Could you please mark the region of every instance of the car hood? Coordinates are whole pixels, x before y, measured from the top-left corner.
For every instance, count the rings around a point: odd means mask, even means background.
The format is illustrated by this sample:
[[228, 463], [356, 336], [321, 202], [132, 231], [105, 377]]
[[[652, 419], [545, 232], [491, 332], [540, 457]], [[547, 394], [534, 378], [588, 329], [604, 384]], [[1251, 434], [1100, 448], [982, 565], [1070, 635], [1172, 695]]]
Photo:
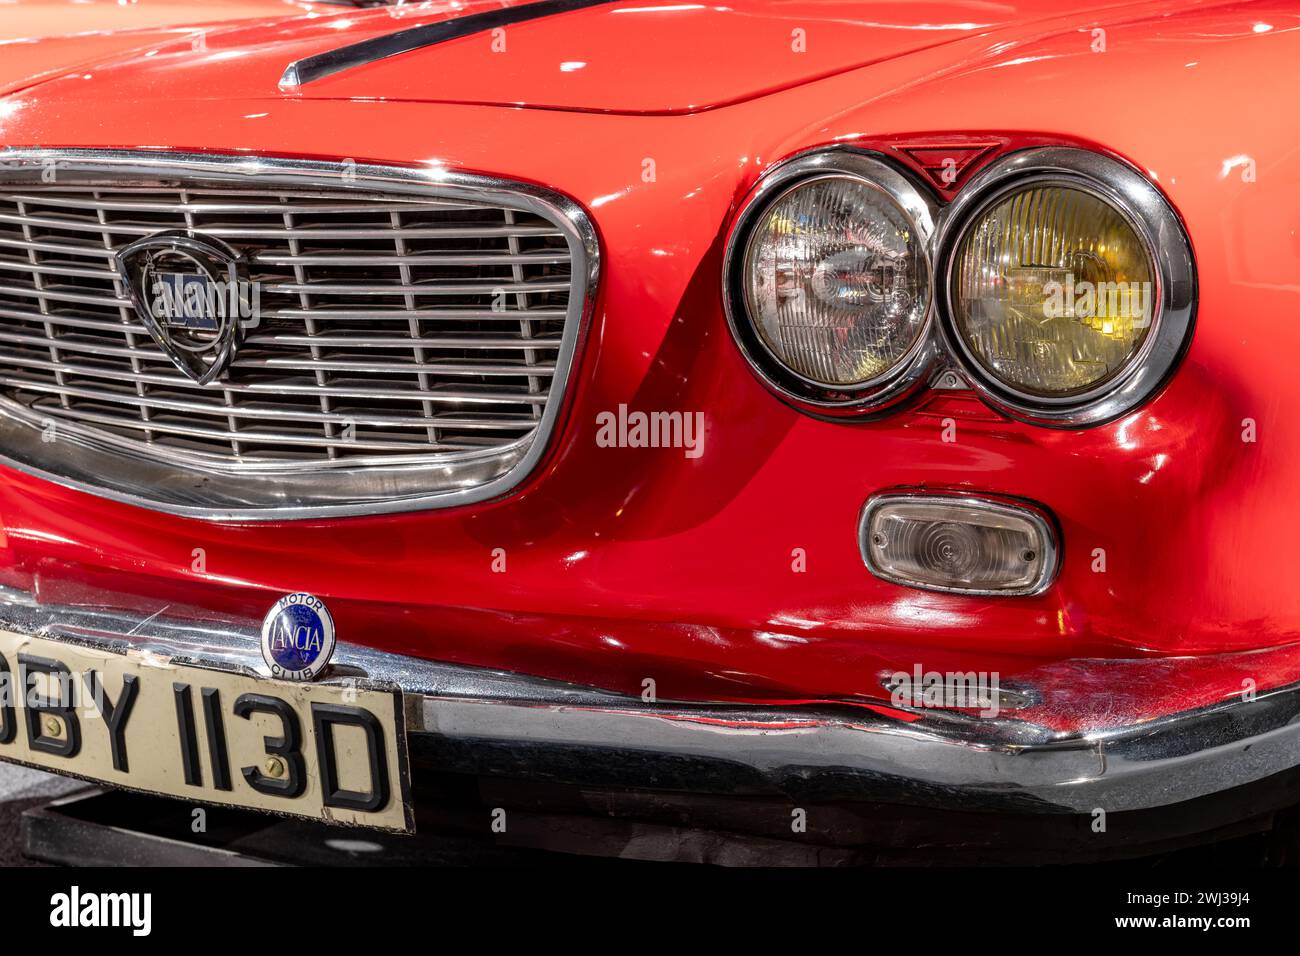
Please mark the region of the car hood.
[[[364, 10], [318, 4], [305, 15], [269, 18], [205, 31], [200, 45], [189, 32], [182, 40], [165, 34], [98, 37], [109, 49], [63, 37], [55, 53], [86, 80], [113, 85], [114, 92], [130, 96], [136, 88], [167, 89], [174, 98], [283, 97], [405, 100], [626, 113], [690, 113], [748, 99], [932, 47], [1060, 19], [1071, 30], [1088, 25], [1081, 12], [1145, 6], [1114, 1], [1074, 5], [1066, 16], [1057, 0], [948, 0], [916, 3], [789, 0], [729, 6], [687, 3], [609, 2], [542, 16], [528, 12], [529, 3], [470, 0]], [[293, 62], [406, 29], [510, 9], [517, 21], [358, 65], [286, 92], [279, 85], [286, 68]], [[10, 63], [0, 70], [0, 90], [12, 91], [48, 78], [49, 55], [42, 70], [25, 76]], [[259, 0], [231, 0], [199, 8], [219, 10], [259, 6]], [[22, 0], [19, 16], [31, 7], [58, 6], [58, 0]], [[155, 0], [158, 17], [178, 5]], [[285, 0], [260, 0], [263, 10]]]
[[200, 4], [190, 0], [0, 0], [0, 92], [11, 91], [80, 67], [99, 63], [140, 47], [191, 37], [232, 21], [256, 20], [310, 12], [321, 5], [310, 0], [205, 0]]

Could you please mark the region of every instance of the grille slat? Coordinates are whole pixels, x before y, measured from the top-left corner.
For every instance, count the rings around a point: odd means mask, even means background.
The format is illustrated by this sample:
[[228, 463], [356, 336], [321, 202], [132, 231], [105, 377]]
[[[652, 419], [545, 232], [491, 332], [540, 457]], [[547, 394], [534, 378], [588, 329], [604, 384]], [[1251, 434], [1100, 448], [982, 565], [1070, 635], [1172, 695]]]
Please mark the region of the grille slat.
[[[0, 202], [35, 204], [49, 207], [96, 211], [201, 214], [231, 214], [278, 215], [283, 211], [280, 203], [194, 202], [189, 196], [205, 194], [200, 191], [187, 191], [187, 198], [179, 202], [156, 202], [92, 199], [88, 201], [80, 191], [74, 189], [71, 195], [61, 196], [57, 187], [47, 192], [23, 193], [0, 193]], [[435, 205], [440, 209], [475, 210], [475, 205], [446, 201], [414, 200], [386, 203], [368, 203], [357, 201], [349, 203], [312, 204], [307, 199], [294, 207], [296, 213], [305, 215], [354, 214], [361, 212], [387, 214], [392, 211], [405, 210], [414, 205]]]
[[[238, 440], [245, 443], [298, 445], [305, 446], [326, 446], [334, 440], [327, 436], [252, 428], [234, 432], [217, 428], [207, 428], [200, 425], [137, 421], [111, 415], [80, 410], [73, 411], [57, 409], [52, 413], [79, 422], [88, 422], [118, 427], [125, 426], [158, 433], [190, 437], [214, 438], [223, 441]], [[357, 446], [371, 451], [378, 450], [427, 451], [428, 443], [424, 441], [407, 441], [369, 439], [357, 442]], [[438, 446], [445, 451], [461, 451], [479, 447], [468, 443]]]
[[62, 255], [79, 255], [92, 257], [104, 260], [112, 260], [115, 253], [102, 247], [71, 245], [65, 242], [56, 243], [46, 242], [39, 242], [15, 239], [0, 232], [0, 248], [12, 248], [27, 251], [31, 250]]
[[[318, 331], [312, 310], [310, 294], [300, 289], [296, 291], [302, 311], [304, 326], [309, 336], [314, 337]], [[321, 355], [319, 344], [313, 344], [309, 347], [315, 380], [318, 386], [325, 386], [327, 382], [327, 371], [315, 366]], [[280, 197], [282, 221], [286, 229], [293, 230], [295, 226], [294, 210], [285, 197]], [[295, 281], [300, 287], [306, 284], [307, 277], [306, 266], [294, 260], [291, 264]], [[327, 441], [333, 438], [337, 430], [336, 425], [327, 418], [321, 422], [321, 429]], [[327, 415], [332, 411], [330, 396], [321, 395], [318, 400], [321, 411]], [[296, 257], [301, 254], [301, 242], [292, 238], [287, 241], [290, 255]], [[327, 447], [327, 456], [331, 459], [338, 459], [338, 450], [331, 442]], [[431, 445], [436, 445], [436, 436], [430, 429], [429, 436]]]
[[[130, 307], [130, 300], [114, 293], [108, 296], [75, 292], [64, 289], [51, 288], [43, 283], [39, 293], [38, 301], [97, 306], [118, 310], [124, 306]], [[0, 299], [11, 297], [21, 298], [37, 291], [30, 287], [0, 283]], [[40, 273], [33, 273], [35, 278], [40, 278]]]
[[257, 264], [347, 267], [352, 266], [375, 267], [388, 267], [434, 265], [532, 265], [565, 264], [571, 260], [566, 253], [550, 252], [513, 255], [430, 254], [426, 255], [374, 255], [364, 256], [327, 253], [316, 255], [283, 256], [259, 253], [252, 257]]
[[[520, 320], [520, 328], [523, 339], [533, 338], [531, 320], [526, 317], [528, 306], [527, 291], [521, 290], [515, 294], [516, 308], [525, 315]], [[512, 276], [517, 290], [525, 284], [523, 271], [515, 262], [512, 266]], [[536, 350], [525, 350], [525, 362], [530, 366], [534, 366], [538, 360]], [[512, 257], [517, 257], [519, 251], [518, 238], [510, 237], [508, 244]], [[529, 390], [535, 392], [540, 389], [540, 379], [536, 376], [529, 375]], [[507, 225], [515, 222], [513, 210], [503, 210]], [[539, 416], [541, 411], [540, 407], [534, 406], [534, 415]]]
[[[357, 380], [334, 380], [326, 385], [315, 384], [309, 376], [297, 380], [227, 382], [213, 392], [229, 391], [233, 393], [345, 397], [460, 404], [489, 404], [544, 403], [547, 396], [484, 390], [477, 392], [464, 389], [405, 389], [368, 387]], [[26, 355], [18, 355], [0, 350], [0, 364], [22, 365], [27, 370], [43, 369], [63, 375], [112, 381], [138, 382], [180, 389], [189, 388], [193, 383], [179, 375], [130, 371], [125, 368], [76, 364], [68, 358], [53, 361]]]
[[255, 344], [290, 344], [347, 347], [386, 348], [410, 348], [413, 344], [428, 348], [432, 347], [474, 349], [484, 350], [559, 349], [560, 341], [551, 339], [510, 339], [502, 337], [447, 336], [433, 337], [425, 335], [418, 339], [412, 339], [408, 337], [359, 335], [344, 336], [328, 334], [309, 336], [276, 333], [252, 335], [246, 341]]
[[303, 310], [287, 309], [264, 312], [264, 317], [283, 318], [310, 318], [316, 321], [339, 320], [343, 321], [358, 320], [378, 321], [385, 320], [461, 320], [517, 322], [524, 317], [531, 321], [546, 319], [563, 320], [564, 314], [563, 310], [533, 309], [525, 313], [515, 309], [488, 310], [423, 308], [412, 310], [399, 308], [385, 309], [372, 306], [364, 309], [313, 309]]
[[[127, 331], [123, 333], [126, 343], [126, 350], [133, 373], [139, 374], [143, 369], [137, 349], [137, 337], [134, 333]], [[142, 403], [137, 410], [143, 427], [143, 437], [146, 443], [153, 443], [156, 433], [147, 426], [151, 412], [150, 407]], [[115, 270], [110, 279], [117, 298], [122, 299], [126, 294], [125, 285]], [[94, 193], [93, 197], [96, 201], [96, 215], [102, 227], [107, 224], [106, 212], [101, 203], [99, 193]], [[124, 325], [130, 325], [132, 318], [131, 311], [124, 303], [119, 309], [119, 320]], [[105, 250], [112, 250], [112, 237], [106, 232], [102, 232], [101, 237]], [[135, 388], [137, 395], [142, 398], [146, 395], [147, 387], [143, 382], [136, 381]], [[64, 405], [70, 407], [70, 403], [64, 401]], [[129, 427], [134, 427], [134, 423], [127, 423]], [[102, 278], [94, 275], [89, 278]]]
[[426, 361], [418, 363], [368, 362], [322, 359], [306, 362], [288, 359], [236, 359], [234, 367], [278, 368], [288, 370], [315, 370], [387, 373], [392, 372], [413, 372], [423, 374], [497, 376], [517, 376], [524, 372], [529, 376], [554, 374], [555, 368], [554, 364], [531, 364], [524, 366], [495, 366], [480, 364], [455, 364]]
[[13, 319], [25, 322], [30, 321], [47, 322], [53, 326], [60, 328], [65, 327], [83, 329], [90, 329], [109, 332], [127, 332], [148, 336], [148, 330], [138, 323], [126, 323], [102, 319], [88, 318], [83, 315], [69, 315], [58, 313], [50, 313], [46, 315], [28, 310], [8, 308], [0, 299], [0, 319]]
[[[45, 317], [49, 314], [49, 301], [45, 292], [44, 278], [40, 273], [32, 272], [31, 288], [41, 317], [41, 324], [48, 341], [48, 352], [55, 365], [54, 378], [59, 385], [63, 386], [63, 375], [57, 368], [59, 357], [54, 341], [55, 337], [52, 325]], [[30, 244], [33, 240], [33, 233], [30, 224], [22, 222], [22, 239]], [[39, 264], [39, 253], [29, 246], [28, 253], [29, 262], [34, 266]], [[26, 206], [19, 201], [15, 206], [21, 220], [26, 218]], [[66, 407], [68, 403], [66, 396], [60, 395], [60, 402]]]
[[[272, 293], [350, 296], [389, 296], [412, 297], [440, 295], [467, 295], [494, 296], [500, 294], [559, 292], [567, 291], [568, 282], [511, 283], [490, 281], [470, 284], [333, 284], [315, 283], [293, 284], [272, 284], [265, 287], [264, 291]], [[410, 265], [398, 264], [399, 269], [409, 269]], [[414, 310], [416, 305], [412, 302], [407, 309]]]
[[[379, 416], [350, 413], [326, 413], [305, 411], [287, 411], [279, 407], [268, 407], [245, 404], [240, 407], [240, 418], [288, 419], [309, 422], [331, 421], [339, 424], [350, 422], [387, 427], [426, 428], [424, 416]], [[108, 403], [116, 402], [134, 408], [141, 405], [190, 414], [208, 414], [225, 418], [229, 409], [223, 404], [206, 403], [169, 398], [154, 394], [141, 399], [132, 392], [64, 386], [63, 390], [70, 396]], [[437, 415], [432, 419], [436, 425], [459, 430], [488, 431], [528, 428], [532, 423], [526, 418], [499, 418]], [[62, 394], [58, 385], [14, 376], [0, 375], [0, 385], [8, 385], [55, 395]], [[69, 416], [77, 415], [81, 409], [73, 408], [57, 410]], [[45, 404], [37, 402], [32, 407], [45, 408]]]
[[[172, 180], [135, 176], [81, 180], [61, 174], [57, 184], [24, 183], [0, 190], [0, 394], [40, 416], [99, 433], [118, 446], [135, 445], [165, 461], [188, 455], [196, 462], [256, 466], [447, 460], [500, 448], [503, 455], [533, 433], [552, 399], [575, 292], [573, 254], [567, 232], [537, 212], [464, 199], [338, 187], [260, 188], [252, 178]], [[260, 316], [244, 330], [234, 358], [220, 380], [201, 387], [178, 371], [135, 314], [112, 257], [138, 238], [169, 230], [220, 239], [244, 255], [260, 294]]]
[[[129, 343], [129, 337], [127, 344], [120, 346], [104, 344], [103, 340], [94, 338], [73, 338], [62, 334], [58, 339], [59, 349], [64, 352], [75, 352], [97, 354], [134, 359], [141, 359], [170, 364], [166, 356], [155, 348], [151, 349]], [[39, 347], [46, 345], [48, 340], [42, 335], [5, 331], [4, 326], [0, 324], [0, 343], [9, 343]]]
[[[296, 238], [303, 240], [338, 240], [391, 239], [393, 230], [380, 228], [337, 229], [325, 228], [298, 228], [215, 225], [202, 228], [204, 235], [225, 239], [270, 240]], [[412, 227], [404, 231], [407, 237], [413, 239], [507, 239], [512, 235], [523, 237], [563, 239], [563, 234], [551, 227], [520, 225], [513, 230], [505, 227], [456, 224], [431, 228]], [[0, 213], [0, 223], [51, 230], [65, 230], [80, 233], [101, 231], [99, 226], [70, 215], [55, 217]], [[163, 230], [154, 225], [128, 222], [114, 222], [110, 230], [113, 234], [140, 237], [151, 235]]]
[[54, 275], [105, 280], [112, 282], [117, 274], [110, 270], [93, 269], [47, 264], [33, 264], [29, 262], [0, 260], [0, 269], [10, 271], [23, 272], [42, 275]]

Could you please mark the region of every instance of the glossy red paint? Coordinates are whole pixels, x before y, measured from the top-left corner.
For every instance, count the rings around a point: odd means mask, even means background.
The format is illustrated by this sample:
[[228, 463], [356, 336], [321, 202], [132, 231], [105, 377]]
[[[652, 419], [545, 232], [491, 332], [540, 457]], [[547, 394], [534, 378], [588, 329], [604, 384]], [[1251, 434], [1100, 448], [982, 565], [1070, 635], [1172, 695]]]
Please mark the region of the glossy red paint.
[[[502, 71], [487, 70], [469, 42], [407, 55], [287, 96], [275, 84], [288, 60], [391, 28], [394, 12], [280, 20], [213, 36], [205, 54], [159, 44], [0, 98], [0, 145], [204, 150], [438, 165], [531, 180], [569, 194], [589, 210], [602, 238], [603, 276], [597, 310], [550, 454], [517, 494], [493, 503], [445, 511], [276, 526], [203, 524], [108, 502], [9, 471], [0, 489], [6, 581], [39, 584], [49, 600], [89, 585], [138, 593], [141, 605], [259, 616], [277, 593], [306, 588], [330, 601], [342, 638], [424, 657], [492, 666], [634, 692], [650, 677], [664, 699], [881, 699], [881, 673], [911, 668], [1001, 671], [1003, 682], [1114, 680], [1116, 712], [1089, 721], [1137, 720], [1231, 696], [1248, 676], [1264, 688], [1296, 680], [1300, 608], [1290, 577], [1300, 524], [1291, 503], [1300, 480], [1300, 377], [1294, 374], [1300, 282], [1300, 163], [1288, 125], [1289, 93], [1275, 77], [1300, 55], [1300, 19], [1291, 3], [1118, 3], [1064, 16], [1053, 3], [1023, 2], [989, 26], [985, 4], [747, 4], [759, 12], [627, 10], [624, 3], [512, 29]], [[802, 150], [837, 142], [874, 146], [919, 169], [903, 148], [996, 144], [1002, 150], [1042, 140], [1105, 148], [1144, 170], [1186, 220], [1201, 283], [1197, 328], [1185, 363], [1154, 400], [1116, 423], [1064, 432], [1005, 421], [968, 395], [942, 394], [874, 422], [820, 422], [785, 407], [758, 383], [730, 341], [720, 303], [721, 248], [738, 202], [767, 167]], [[957, 597], [910, 590], [872, 578], [858, 555], [855, 523], [868, 495], [897, 484], [963, 488], [1032, 498], [1051, 508], [1063, 527], [1064, 559], [1058, 583], [1034, 598]], [[705, 412], [704, 454], [596, 447], [596, 414], [618, 408]], [[725, 32], [736, 47], [683, 64], [658, 50], [674, 34], [691, 50]], [[1032, 715], [1054, 726], [1078, 724], [1065, 695]], [[1083, 671], [1065, 661], [1146, 659], [1156, 668], [1114, 663]], [[807, 29], [807, 53], [790, 52], [792, 25]], [[492, 549], [506, 548], [507, 572], [492, 572]], [[944, 419], [957, 421], [958, 442], [940, 440]], [[193, 548], [206, 549], [206, 573], [192, 571]], [[806, 553], [807, 571], [792, 570], [795, 549]], [[591, 74], [560, 68], [585, 57]]]
[[199, 4], [182, 0], [7, 0], [0, 4], [0, 93], [84, 65], [151, 44], [182, 40], [192, 48], [202, 45], [207, 34], [224, 24], [240, 20], [263, 21], [266, 17], [305, 13], [318, 9], [338, 9], [310, 0], [206, 0]]

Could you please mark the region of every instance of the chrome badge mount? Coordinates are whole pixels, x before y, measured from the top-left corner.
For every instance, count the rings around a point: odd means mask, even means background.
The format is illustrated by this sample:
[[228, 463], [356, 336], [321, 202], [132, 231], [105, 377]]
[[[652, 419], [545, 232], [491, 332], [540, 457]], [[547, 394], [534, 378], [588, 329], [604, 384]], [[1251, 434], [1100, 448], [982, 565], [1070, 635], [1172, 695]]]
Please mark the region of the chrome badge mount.
[[116, 270], [129, 291], [137, 315], [159, 346], [176, 367], [199, 385], [206, 385], [222, 374], [234, 355], [242, 319], [256, 313], [244, 260], [231, 247], [216, 239], [179, 232], [165, 232], [143, 238], [121, 249], [115, 257]]
[[268, 612], [263, 621], [261, 635], [261, 652], [273, 678], [301, 681], [310, 681], [318, 677], [328, 665], [335, 648], [335, 630], [332, 616], [323, 601], [308, 592], [295, 592], [281, 597]]

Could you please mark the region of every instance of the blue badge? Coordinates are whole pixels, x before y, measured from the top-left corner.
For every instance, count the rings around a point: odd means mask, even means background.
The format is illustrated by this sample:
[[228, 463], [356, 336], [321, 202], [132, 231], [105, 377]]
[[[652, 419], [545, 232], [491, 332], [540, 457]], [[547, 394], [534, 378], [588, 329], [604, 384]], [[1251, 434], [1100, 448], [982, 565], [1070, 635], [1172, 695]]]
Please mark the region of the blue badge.
[[282, 596], [263, 619], [261, 640], [262, 654], [274, 678], [305, 681], [315, 679], [327, 666], [335, 648], [335, 632], [332, 616], [322, 601], [309, 593], [298, 592]]

